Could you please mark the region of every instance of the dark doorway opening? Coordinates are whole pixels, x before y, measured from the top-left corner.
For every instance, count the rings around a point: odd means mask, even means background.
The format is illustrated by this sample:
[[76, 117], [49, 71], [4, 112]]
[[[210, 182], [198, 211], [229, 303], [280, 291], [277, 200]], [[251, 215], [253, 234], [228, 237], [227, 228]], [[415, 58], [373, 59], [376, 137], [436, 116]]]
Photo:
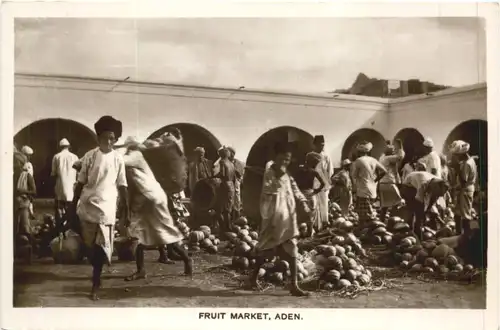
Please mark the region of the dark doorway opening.
[[72, 120], [59, 118], [51, 118], [37, 121], [27, 126], [18, 132], [14, 138], [14, 143], [20, 148], [25, 145], [30, 146], [34, 151], [31, 161], [34, 168], [34, 175], [37, 188], [37, 198], [55, 198], [54, 188], [55, 182], [50, 176], [53, 156], [59, 152], [59, 143], [61, 139], [67, 138], [71, 144], [70, 150], [79, 157], [83, 157], [84, 154], [96, 146], [96, 136], [94, 132], [84, 125]]
[[294, 165], [291, 166], [291, 171], [298, 164], [303, 164], [305, 160], [305, 155], [312, 150], [312, 146], [313, 136], [307, 132], [298, 128], [289, 126], [284, 126], [271, 129], [259, 137], [252, 147], [248, 155], [246, 163], [247, 167], [242, 184], [242, 198], [245, 214], [253, 221], [258, 221], [260, 218], [259, 203], [262, 186], [263, 175], [266, 163], [274, 158], [274, 145], [278, 142], [291, 142], [294, 146], [293, 161]]

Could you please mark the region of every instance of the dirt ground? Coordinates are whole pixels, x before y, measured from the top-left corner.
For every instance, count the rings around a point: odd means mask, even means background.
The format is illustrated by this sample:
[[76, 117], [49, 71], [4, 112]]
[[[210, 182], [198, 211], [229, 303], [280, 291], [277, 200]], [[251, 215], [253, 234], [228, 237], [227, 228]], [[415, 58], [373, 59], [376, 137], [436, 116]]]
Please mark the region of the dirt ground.
[[101, 300], [95, 302], [88, 300], [91, 266], [86, 264], [76, 265], [55, 265], [50, 258], [36, 261], [31, 265], [16, 264], [14, 268], [14, 307], [203, 307], [300, 308], [450, 308], [485, 309], [485, 288], [480, 284], [471, 284], [446, 282], [428, 283], [412, 278], [400, 278], [396, 280], [398, 287], [383, 290], [359, 296], [354, 299], [335, 297], [315, 291], [311, 297], [297, 298], [290, 296], [285, 288], [275, 288], [262, 292], [245, 291], [240, 288], [241, 276], [219, 267], [230, 262], [230, 257], [201, 253], [194, 256], [195, 264], [195, 274], [193, 280], [180, 276], [183, 269], [182, 262], [178, 262], [174, 265], [165, 265], [157, 263], [158, 251], [147, 251], [146, 264], [149, 278], [132, 282], [126, 282], [122, 279], [133, 272], [135, 268], [135, 262], [116, 262], [104, 272]]
[[[100, 300], [96, 302], [89, 300], [91, 266], [87, 264], [75, 265], [56, 265], [50, 258], [36, 260], [30, 265], [14, 264], [14, 307], [240, 307], [263, 308], [421, 308], [485, 309], [486, 304], [486, 288], [480, 283], [471, 284], [454, 282], [439, 282], [429, 283], [413, 278], [397, 278], [393, 280], [397, 287], [361, 295], [354, 299], [336, 297], [320, 292], [313, 292], [312, 297], [298, 298], [290, 296], [285, 288], [277, 287], [261, 292], [244, 291], [240, 287], [242, 276], [221, 266], [230, 264], [230, 256], [226, 254], [210, 255], [202, 252], [194, 255], [194, 275], [193, 280], [180, 276], [183, 270], [182, 262], [177, 261], [175, 265], [165, 265], [157, 262], [158, 251], [146, 251], [147, 279], [130, 282], [125, 282], [124, 277], [133, 273], [135, 269], [135, 262], [120, 262], [115, 259], [112, 266], [105, 269], [103, 276], [103, 287]], [[38, 201], [36, 208], [39, 222], [45, 213], [52, 213], [51, 204]]]

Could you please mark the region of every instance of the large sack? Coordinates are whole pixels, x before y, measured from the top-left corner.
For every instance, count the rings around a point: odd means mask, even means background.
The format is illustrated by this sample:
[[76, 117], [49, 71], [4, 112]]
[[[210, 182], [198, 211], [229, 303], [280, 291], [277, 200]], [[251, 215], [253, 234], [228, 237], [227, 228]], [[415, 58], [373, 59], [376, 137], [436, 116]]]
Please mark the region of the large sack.
[[53, 258], [56, 263], [69, 264], [80, 263], [83, 259], [83, 244], [80, 236], [71, 230], [67, 230], [65, 234], [65, 238], [61, 235], [57, 237], [51, 241], [50, 246], [52, 253]]
[[164, 190], [169, 194], [182, 192], [186, 187], [188, 175], [187, 172], [187, 160], [180, 150], [176, 143], [168, 140], [161, 145], [153, 148], [143, 149], [142, 152], [152, 171], [156, 179]]

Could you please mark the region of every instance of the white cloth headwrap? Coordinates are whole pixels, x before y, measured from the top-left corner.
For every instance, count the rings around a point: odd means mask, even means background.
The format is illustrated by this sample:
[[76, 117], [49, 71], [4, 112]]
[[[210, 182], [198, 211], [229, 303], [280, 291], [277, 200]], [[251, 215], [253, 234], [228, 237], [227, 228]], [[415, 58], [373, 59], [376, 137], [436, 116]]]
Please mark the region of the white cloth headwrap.
[[359, 151], [366, 152], [370, 152], [372, 150], [373, 146], [374, 145], [370, 142], [365, 142], [367, 143], [362, 143], [358, 144], [357, 148]]
[[428, 137], [424, 140], [423, 145], [426, 147], [432, 148], [434, 147], [434, 143], [432, 139]]
[[70, 146], [70, 141], [69, 143], [68, 139], [64, 138], [59, 142], [59, 146], [61, 147], [65, 147]]
[[26, 155], [32, 155], [33, 153], [33, 149], [31, 147], [27, 146], [23, 146], [21, 150], [21, 152], [25, 154]]
[[461, 140], [457, 140], [453, 142], [450, 147], [450, 152], [454, 154], [464, 154], [468, 152], [470, 148], [470, 144], [464, 141]]
[[348, 159], [346, 159], [342, 161], [342, 166], [345, 166], [351, 164], [351, 161]]

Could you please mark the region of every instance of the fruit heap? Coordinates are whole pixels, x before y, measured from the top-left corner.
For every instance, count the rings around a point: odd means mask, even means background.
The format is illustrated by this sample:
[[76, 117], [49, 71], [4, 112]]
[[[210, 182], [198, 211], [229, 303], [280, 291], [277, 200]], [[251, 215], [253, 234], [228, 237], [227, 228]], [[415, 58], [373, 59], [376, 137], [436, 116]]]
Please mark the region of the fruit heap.
[[225, 233], [227, 238], [228, 238], [229, 242], [227, 247], [230, 249], [240, 250], [249, 251], [254, 249], [258, 242], [258, 233], [251, 228], [246, 217], [242, 216], [235, 221], [231, 231]]
[[343, 219], [345, 221], [349, 221], [354, 224], [358, 224], [359, 218], [358, 214], [351, 209], [346, 217], [343, 217], [342, 212], [340, 207], [337, 203], [333, 202], [332, 201], [329, 205], [329, 221], [331, 226], [335, 226], [336, 223], [339, 218]]
[[351, 232], [345, 240], [343, 236], [335, 236], [332, 240], [332, 245], [323, 244], [318, 246], [310, 252], [312, 259], [316, 264], [320, 274], [319, 279], [322, 284], [324, 289], [330, 290], [348, 287], [352, 285], [361, 286], [369, 284], [372, 276], [369, 270], [365, 268], [361, 260], [356, 255], [355, 251], [364, 252], [359, 242]]
[[32, 231], [34, 240], [33, 252], [39, 256], [42, 257], [50, 256], [52, 253], [50, 248], [50, 244], [52, 240], [58, 236], [55, 226], [56, 225], [54, 216], [47, 214], [43, 218], [43, 223], [34, 226]]
[[455, 254], [455, 251], [446, 244], [433, 241], [425, 241], [418, 245], [415, 240], [411, 240], [411, 244], [408, 244], [408, 240], [406, 239], [404, 247], [400, 247], [399, 252], [394, 253], [395, 260], [399, 261], [402, 269], [409, 272], [418, 273], [436, 273], [444, 275], [465, 275], [475, 270], [472, 265], [465, 265], [462, 259]]
[[395, 233], [399, 233], [405, 235], [410, 236], [410, 229], [409, 225], [404, 222], [404, 220], [397, 216], [393, 216], [388, 219], [387, 223], [380, 221], [376, 218], [364, 225], [360, 232], [360, 238], [362, 242], [366, 243], [370, 243], [374, 245], [378, 245], [383, 244], [392, 245], [394, 238]]
[[[290, 267], [289, 263], [285, 260], [276, 257], [269, 260], [265, 263], [259, 268], [258, 279], [278, 285], [282, 285], [283, 284], [290, 279], [291, 275]], [[297, 270], [298, 282], [302, 281], [307, 278], [309, 274], [302, 263], [303, 262], [297, 261]], [[238, 262], [235, 266], [239, 266]]]
[[218, 251], [218, 245], [220, 244], [220, 240], [213, 235], [209, 226], [204, 225], [200, 226], [198, 230], [191, 231], [189, 234], [189, 248], [193, 251], [199, 251], [202, 249], [211, 254], [216, 254]]

